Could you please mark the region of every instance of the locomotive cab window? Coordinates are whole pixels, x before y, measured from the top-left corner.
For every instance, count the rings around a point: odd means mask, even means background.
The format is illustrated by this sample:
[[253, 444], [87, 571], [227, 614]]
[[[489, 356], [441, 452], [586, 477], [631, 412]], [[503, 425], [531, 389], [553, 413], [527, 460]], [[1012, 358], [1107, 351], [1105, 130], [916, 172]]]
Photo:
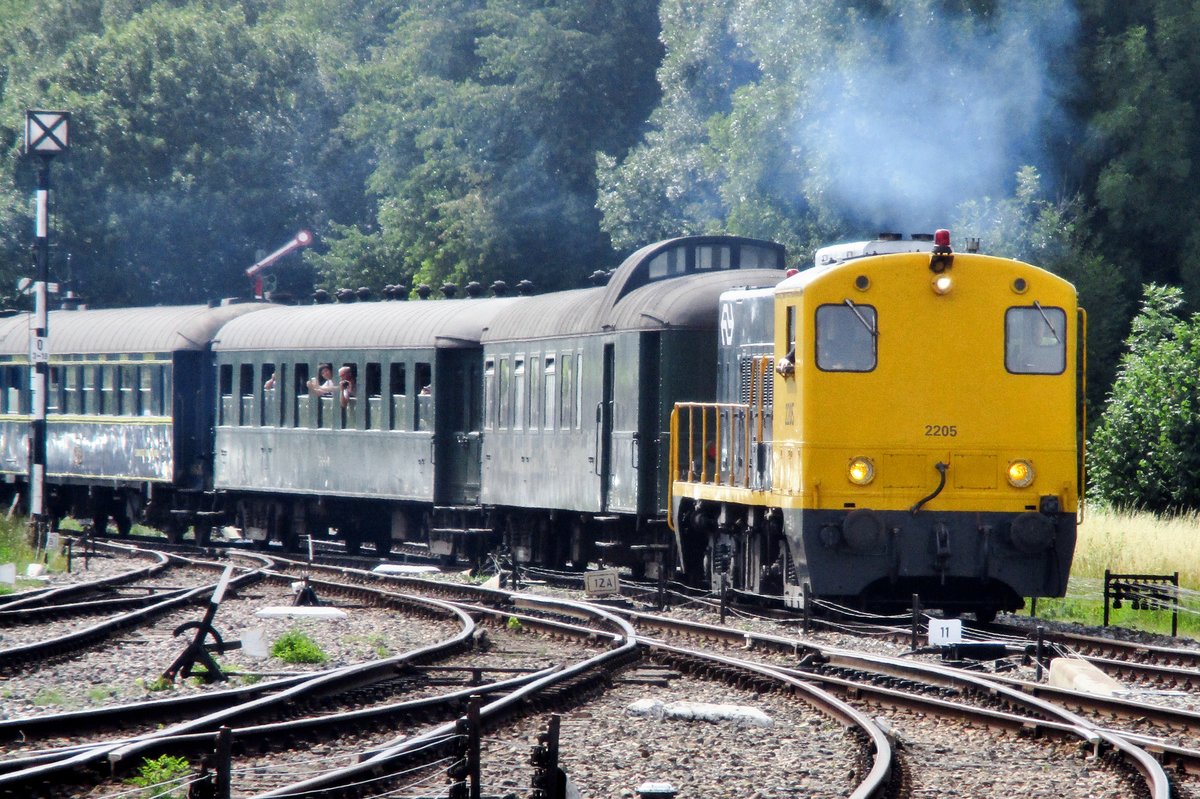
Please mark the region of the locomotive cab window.
[[816, 313], [816, 365], [823, 371], [869, 372], [875, 369], [877, 360], [877, 323], [876, 310], [873, 306], [843, 304], [819, 306]]
[[1005, 312], [1005, 364], [1008, 372], [1018, 374], [1062, 374], [1066, 366], [1066, 316], [1063, 309], [1054, 307], [1044, 307], [1037, 303], [1032, 306], [1012, 307]]

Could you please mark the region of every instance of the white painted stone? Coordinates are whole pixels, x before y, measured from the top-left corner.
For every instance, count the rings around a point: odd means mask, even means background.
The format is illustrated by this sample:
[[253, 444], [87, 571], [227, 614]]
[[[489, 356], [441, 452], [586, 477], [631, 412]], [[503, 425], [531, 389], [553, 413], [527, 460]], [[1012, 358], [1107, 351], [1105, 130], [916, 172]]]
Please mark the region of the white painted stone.
[[272, 606], [258, 610], [255, 615], [261, 618], [305, 618], [335, 620], [347, 618], [347, 613], [337, 608], [314, 606]]
[[1085, 660], [1074, 658], [1057, 658], [1051, 661], [1049, 677], [1049, 685], [1104, 696], [1112, 696], [1116, 693], [1125, 690], [1125, 686]]

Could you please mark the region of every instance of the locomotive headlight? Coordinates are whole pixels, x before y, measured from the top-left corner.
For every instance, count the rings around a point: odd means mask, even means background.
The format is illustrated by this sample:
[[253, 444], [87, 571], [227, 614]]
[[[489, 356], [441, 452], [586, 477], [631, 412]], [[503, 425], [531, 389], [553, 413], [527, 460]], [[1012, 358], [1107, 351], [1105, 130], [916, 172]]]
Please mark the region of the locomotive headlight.
[[875, 472], [873, 462], [868, 458], [860, 456], [852, 459], [849, 464], [848, 469], [848, 477], [851, 482], [856, 485], [864, 486], [869, 484], [873, 481]]
[[949, 274], [946, 273], [936, 274], [932, 282], [932, 287], [934, 292], [939, 295], [943, 295], [948, 294], [951, 290], [953, 282]]
[[1015, 460], [1008, 465], [1006, 477], [1009, 483], [1016, 488], [1025, 488], [1029, 486], [1033, 483], [1035, 476], [1035, 472], [1031, 463], [1026, 460]]

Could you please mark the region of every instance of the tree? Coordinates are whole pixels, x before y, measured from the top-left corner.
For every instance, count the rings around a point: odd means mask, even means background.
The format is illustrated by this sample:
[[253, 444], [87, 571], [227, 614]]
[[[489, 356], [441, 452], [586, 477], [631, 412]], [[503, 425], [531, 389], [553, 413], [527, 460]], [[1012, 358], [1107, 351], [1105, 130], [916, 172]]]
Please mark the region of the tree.
[[1189, 0], [1151, 0], [1133, 4], [1110, 0], [1082, 0], [1079, 4], [1085, 35], [1077, 52], [1084, 80], [1076, 109], [1088, 133], [1079, 146], [1063, 151], [1061, 156], [1100, 213], [1095, 228], [1113, 260], [1124, 263], [1135, 276], [1146, 281], [1183, 283], [1192, 302], [1200, 299], [1200, 238], [1190, 225], [1179, 223], [1200, 213], [1200, 183], [1193, 168], [1200, 158], [1200, 110], [1195, 85], [1196, 75], [1200, 73], [1200, 55], [1190, 42], [1200, 22], [1200, 6]]
[[1158, 513], [1200, 509], [1200, 316], [1182, 317], [1183, 296], [1179, 287], [1145, 286], [1141, 311], [1134, 320], [1124, 356], [1106, 408], [1090, 448], [1090, 480], [1092, 493], [1100, 500], [1119, 507], [1144, 509]]
[[876, 0], [846, 4], [823, 0], [731, 0], [701, 5], [665, 0], [662, 15], [666, 55], [658, 75], [664, 97], [642, 142], [625, 159], [603, 158], [599, 166], [605, 226], [616, 242], [627, 245], [664, 233], [660, 219], [684, 232], [718, 231], [762, 236], [786, 243], [793, 251], [813, 248], [837, 237], [863, 237], [884, 231], [925, 232], [944, 225], [959, 204], [981, 196], [1009, 196], [1017, 164], [1053, 164], [1046, 150], [1060, 139], [1055, 129], [1062, 83], [1053, 57], [1075, 32], [1069, 3], [1026, 0], [1008, 3]]
[[968, 237], [980, 238], [983, 251], [989, 254], [1019, 259], [1049, 270], [1074, 283], [1079, 293], [1080, 304], [1089, 311], [1087, 329], [1087, 398], [1090, 420], [1099, 415], [1090, 409], [1103, 409], [1108, 390], [1115, 376], [1130, 313], [1129, 276], [1102, 254], [1090, 238], [1092, 215], [1080, 195], [1054, 202], [1046, 197], [1039, 172], [1032, 165], [1017, 170], [1015, 191], [1013, 196], [997, 200], [987, 197], [965, 203], [959, 207], [953, 230], [960, 243]]
[[652, 72], [659, 58], [653, 1], [444, 0], [413, 5], [402, 14], [386, 47], [357, 74], [360, 101], [347, 116], [347, 132], [374, 153], [376, 164], [367, 184], [377, 201], [376, 213], [355, 232], [345, 228], [318, 262], [327, 285], [354, 280], [389, 283], [461, 281], [471, 279], [531, 279], [544, 288], [573, 286], [598, 266], [613, 264], [611, 244], [599, 229], [593, 157], [598, 148], [623, 153], [656, 98]]
[[[319, 72], [313, 39], [289, 24], [251, 26], [242, 7], [219, 8], [210, 4], [134, 3], [125, 15], [85, 15], [56, 58], [43, 58], [6, 86], [4, 120], [23, 119], [23, 108], [51, 106], [72, 111], [72, 151], [55, 166], [56, 223], [53, 264], [59, 280], [70, 280], [95, 304], [116, 304], [195, 301], [249, 292], [242, 270], [255, 260], [256, 251], [275, 249], [302, 227], [321, 227], [329, 198], [346, 198], [345, 183], [330, 179], [327, 171], [336, 147], [330, 131], [341, 115], [337, 97]], [[0, 196], [0, 215], [7, 221], [28, 217], [27, 200], [31, 180], [29, 159], [9, 158], [3, 166], [14, 187]], [[6, 228], [10, 269], [22, 270], [25, 224]], [[12, 154], [21, 145], [15, 130], [4, 130]], [[39, 28], [28, 36], [43, 45], [54, 38]]]

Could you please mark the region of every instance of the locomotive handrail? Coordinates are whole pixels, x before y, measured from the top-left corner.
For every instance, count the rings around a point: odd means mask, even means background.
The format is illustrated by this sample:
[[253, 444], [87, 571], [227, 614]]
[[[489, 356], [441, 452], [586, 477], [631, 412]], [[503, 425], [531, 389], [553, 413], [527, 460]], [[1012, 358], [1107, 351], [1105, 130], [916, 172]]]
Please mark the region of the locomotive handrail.
[[1080, 334], [1080, 339], [1082, 351], [1080, 358], [1080, 385], [1078, 394], [1081, 418], [1079, 453], [1078, 479], [1077, 490], [1077, 524], [1082, 524], [1085, 514], [1086, 474], [1087, 446], [1087, 404], [1086, 400], [1087, 378], [1087, 314], [1085, 309], [1078, 308], [1081, 329]]
[[[762, 440], [752, 434], [751, 420], [756, 415], [750, 403], [721, 403], [679, 402], [672, 411], [672, 435], [674, 441], [678, 441], [679, 413], [687, 411], [688, 462], [685, 474], [678, 463], [679, 445], [672, 446], [671, 479], [692, 483], [750, 488], [752, 460], [750, 456], [752, 444]], [[698, 480], [695, 448], [697, 411], [699, 411], [701, 450]], [[736, 435], [739, 431], [744, 439], [744, 451], [740, 466], [736, 454]], [[723, 449], [729, 454], [729, 465], [723, 468], [718, 456]], [[714, 431], [712, 443], [709, 443], [709, 415], [713, 417]], [[711, 452], [714, 460], [713, 475], [709, 475], [707, 463]], [[728, 424], [721, 424], [726, 414], [729, 418]]]

